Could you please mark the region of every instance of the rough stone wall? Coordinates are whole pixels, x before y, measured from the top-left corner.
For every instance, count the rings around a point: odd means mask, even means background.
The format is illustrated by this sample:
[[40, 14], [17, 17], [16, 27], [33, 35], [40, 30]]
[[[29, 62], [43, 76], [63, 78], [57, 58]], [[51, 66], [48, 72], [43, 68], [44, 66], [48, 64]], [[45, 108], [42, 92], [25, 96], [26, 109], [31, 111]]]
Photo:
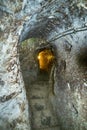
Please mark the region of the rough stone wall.
[[20, 29], [19, 24], [21, 26], [19, 22], [15, 21], [15, 15], [17, 7], [19, 8], [21, 5], [22, 4], [18, 1], [5, 1], [1, 0], [0, 3], [0, 130], [7, 130], [5, 129], [12, 130], [30, 130], [29, 118], [29, 114], [28, 110], [29, 110], [28, 106], [28, 102], [26, 96], [25, 88], [24, 87], [24, 83], [21, 72], [20, 67], [18, 50], [17, 49], [19, 36], [20, 34]]
[[87, 130], [87, 61], [87, 42], [86, 44], [87, 36], [87, 31], [83, 32], [81, 32], [74, 34], [69, 35], [59, 39], [55, 41], [55, 44], [57, 48], [58, 54], [57, 60], [57, 64], [55, 70], [54, 77], [55, 82], [54, 83], [54, 90], [55, 96], [53, 100], [53, 105], [56, 112], [57, 112], [61, 127], [61, 129], [66, 130]]
[[[58, 67], [57, 65], [54, 73], [55, 79], [54, 90], [56, 97], [54, 97], [54, 108], [58, 115], [61, 125], [61, 129], [76, 129], [74, 130], [82, 129], [87, 129], [87, 121], [86, 117], [87, 111], [86, 113], [87, 108], [86, 103], [86, 70], [82, 69], [76, 62], [78, 58], [77, 54], [81, 49], [83, 45], [86, 46], [86, 31], [84, 35], [83, 31], [87, 29], [87, 7], [86, 0], [77, 0], [73, 1], [69, 0], [58, 0], [60, 1], [52, 0], [47, 1], [43, 0], [38, 1], [28, 0], [23, 0], [25, 1], [17, 0], [16, 1], [10, 0], [6, 1], [0, 0], [0, 51], [0, 79], [0, 89], [1, 87], [0, 96], [0, 111], [1, 129], [29, 129], [28, 125], [28, 107], [24, 86], [23, 80], [21, 76], [18, 55], [17, 50], [18, 40], [23, 42], [26, 38], [35, 37], [43, 37], [57, 46], [58, 52]], [[73, 33], [71, 35], [64, 37], [65, 35]], [[55, 42], [52, 42], [56, 39], [60, 39]], [[15, 108], [17, 113], [14, 116]], [[80, 51], [83, 52], [84, 48]], [[8, 124], [6, 119], [8, 119]], [[72, 45], [69, 44], [72, 43]], [[68, 39], [68, 44], [67, 42]], [[20, 36], [20, 40], [19, 39]]]
[[[32, 10], [31, 13], [32, 17], [31, 18], [26, 20], [20, 37], [20, 41], [24, 40], [31, 37], [43, 37], [49, 41], [49, 40], [52, 41], [56, 36], [65, 31], [70, 31], [72, 28], [75, 31], [76, 28], [86, 26], [87, 17], [86, 4], [87, 2], [84, 0], [74, 0], [76, 1], [68, 0], [57, 0], [59, 1], [54, 0], [50, 0], [48, 1], [42, 0], [41, 4], [37, 6], [41, 8], [36, 8], [36, 2], [33, 6], [35, 9], [36, 10]], [[28, 3], [25, 7], [24, 11], [26, 12], [26, 10], [28, 11], [29, 5]], [[28, 12], [28, 13], [29, 16], [30, 12]], [[30, 2], [28, 1], [30, 4], [31, 2], [30, 0]], [[25, 14], [26, 15], [27, 13], [25, 13]]]
[[0, 61], [0, 129], [3, 130], [7, 130], [5, 129], [12, 130], [18, 130], [16, 129], [25, 130], [23, 129], [27, 130], [27, 129], [29, 130], [29, 120], [28, 107], [28, 103], [26, 98], [26, 94], [24, 86], [24, 84], [21, 73], [20, 68], [19, 59], [17, 51], [17, 44], [18, 40], [16, 36], [13, 37], [11, 33], [8, 37], [8, 39], [4, 39], [4, 37], [3, 36], [3, 41], [1, 41]]

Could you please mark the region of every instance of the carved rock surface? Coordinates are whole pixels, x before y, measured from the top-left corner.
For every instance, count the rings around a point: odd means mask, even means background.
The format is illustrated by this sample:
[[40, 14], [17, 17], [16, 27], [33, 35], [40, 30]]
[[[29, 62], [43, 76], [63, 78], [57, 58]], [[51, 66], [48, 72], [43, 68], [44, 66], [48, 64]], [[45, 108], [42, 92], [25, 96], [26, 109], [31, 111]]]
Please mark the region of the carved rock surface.
[[87, 94], [87, 69], [86, 71], [87, 65], [86, 59], [87, 43], [86, 45], [87, 37], [87, 4], [86, 0], [73, 0], [75, 1], [67, 0], [27, 0], [21, 1], [23, 0], [0, 0], [0, 129], [3, 130], [30, 130], [29, 115], [28, 103], [24, 86], [24, 82], [22, 76], [20, 68], [19, 56], [18, 51], [18, 47], [21, 42], [29, 38], [34, 37], [43, 38], [51, 44], [56, 46], [57, 50], [56, 58], [58, 63], [55, 65], [54, 78], [54, 88], [55, 96], [51, 98], [53, 106], [58, 117], [60, 122], [61, 129], [66, 130], [87, 130], [87, 100], [86, 102]]

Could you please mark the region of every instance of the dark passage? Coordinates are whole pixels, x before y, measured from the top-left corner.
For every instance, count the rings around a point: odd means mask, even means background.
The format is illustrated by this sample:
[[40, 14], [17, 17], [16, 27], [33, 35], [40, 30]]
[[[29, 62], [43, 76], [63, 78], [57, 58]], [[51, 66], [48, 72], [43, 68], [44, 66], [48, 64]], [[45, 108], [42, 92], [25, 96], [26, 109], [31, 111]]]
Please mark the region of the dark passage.
[[[59, 123], [56, 115], [51, 104], [50, 93], [53, 93], [49, 91], [51, 90], [50, 86], [52, 86], [52, 82], [49, 83], [49, 80], [52, 66], [54, 62], [55, 58], [55, 57], [51, 49], [47, 48], [41, 50], [35, 51], [39, 44], [37, 41], [33, 40], [31, 41], [33, 42], [27, 41], [26, 40], [24, 44], [23, 42], [20, 48], [20, 56], [21, 68], [25, 84], [27, 97], [28, 98], [30, 111], [29, 112], [31, 116], [30, 121], [31, 119], [31, 126], [32, 130], [59, 130]], [[51, 95], [51, 99], [52, 97], [54, 95]]]

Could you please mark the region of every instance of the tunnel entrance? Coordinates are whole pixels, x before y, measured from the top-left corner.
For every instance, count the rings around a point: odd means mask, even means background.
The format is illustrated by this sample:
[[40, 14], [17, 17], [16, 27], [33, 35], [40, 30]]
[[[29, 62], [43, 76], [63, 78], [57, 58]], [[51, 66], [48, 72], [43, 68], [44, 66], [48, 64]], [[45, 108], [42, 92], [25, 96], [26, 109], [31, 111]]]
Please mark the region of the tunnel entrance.
[[[26, 84], [30, 84], [42, 79], [42, 81], [46, 81], [45, 80], [49, 81], [50, 74], [52, 67], [55, 62], [56, 56], [55, 57], [55, 52], [53, 51], [55, 51], [54, 47], [42, 39], [32, 38], [27, 40], [26, 40], [20, 44], [19, 53], [20, 62], [21, 68], [21, 72], [22, 70], [24, 80]], [[30, 80], [27, 80], [28, 79]]]
[[25, 85], [27, 97], [29, 102], [29, 112], [31, 116], [30, 121], [31, 119], [31, 130], [42, 130], [44, 129], [55, 130], [53, 129], [57, 130], [59, 129], [58, 124], [57, 116], [56, 115], [52, 108], [51, 102], [49, 96], [49, 90], [51, 90], [50, 88], [49, 79], [52, 67], [54, 63], [55, 59], [54, 51], [52, 46], [41, 39], [29, 39], [20, 44], [21, 45], [19, 51], [20, 58], [21, 70], [22, 72]]

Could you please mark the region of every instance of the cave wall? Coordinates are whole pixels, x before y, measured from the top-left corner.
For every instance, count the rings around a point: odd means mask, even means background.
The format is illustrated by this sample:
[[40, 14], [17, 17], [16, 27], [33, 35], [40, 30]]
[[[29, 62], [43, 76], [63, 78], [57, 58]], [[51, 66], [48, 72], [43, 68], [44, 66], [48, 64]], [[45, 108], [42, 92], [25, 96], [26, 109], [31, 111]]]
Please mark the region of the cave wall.
[[18, 50], [18, 43], [20, 32], [21, 27], [22, 29], [22, 24], [20, 28], [19, 25], [19, 21], [17, 24], [17, 21], [15, 19], [15, 14], [19, 9], [17, 11], [17, 7], [21, 9], [22, 5], [20, 1], [8, 1], [0, 0], [0, 130], [7, 130], [5, 129], [12, 130], [30, 130], [30, 126], [29, 117], [30, 117], [29, 112], [28, 102], [26, 97], [26, 93], [23, 79], [20, 67], [19, 57]]
[[58, 117], [60, 121], [61, 129], [66, 130], [87, 130], [87, 89], [87, 58], [87, 42], [86, 44], [87, 36], [87, 31], [83, 31], [85, 32], [81, 32], [74, 34], [69, 35], [59, 39], [55, 41], [55, 44], [57, 48], [58, 55], [57, 60], [57, 64], [55, 68], [54, 79], [55, 80], [54, 85], [54, 90], [55, 96], [52, 102], [55, 110], [57, 113]]
[[30, 129], [29, 122], [28, 104], [27, 97], [26, 99], [26, 94], [24, 86], [24, 83], [21, 72], [20, 67], [19, 59], [17, 51], [17, 44], [18, 40], [16, 36], [15, 35], [13, 39], [13, 37], [11, 33], [6, 40], [3, 36], [3, 38], [2, 42], [0, 44], [0, 129], [2, 130], [6, 130], [6, 129], [10, 130], [14, 129], [15, 130], [19, 129], [24, 130], [24, 129], [28, 130]]
[[[55, 79], [54, 86], [54, 91], [56, 96], [53, 97], [53, 105], [55, 110], [58, 115], [61, 126], [61, 129], [65, 130], [70, 129], [76, 129], [74, 130], [82, 129], [87, 129], [86, 116], [87, 112], [86, 99], [86, 69], [87, 63], [83, 66], [81, 65], [84, 61], [78, 58], [83, 57], [81, 58], [85, 59], [82, 54], [86, 55], [86, 35], [87, 25], [87, 7], [86, 0], [79, 0], [73, 1], [69, 0], [58, 0], [60, 1], [50, 0], [49, 1], [43, 0], [36, 1], [30, 0], [23, 0], [25, 1], [20, 0], [12, 1], [14, 0], [3, 1], [5, 0], [0, 0], [0, 90], [1, 88], [0, 95], [0, 125], [1, 129], [17, 129], [24, 130], [30, 129], [30, 125], [28, 121], [29, 116], [28, 107], [24, 85], [20, 68], [19, 58], [17, 48], [20, 42], [28, 38], [35, 37], [44, 37], [48, 41], [53, 44], [55, 44], [58, 51], [57, 60], [58, 62], [55, 69], [54, 78]], [[68, 37], [64, 35], [69, 34]], [[56, 42], [55, 39], [59, 39]], [[85, 54], [83, 52], [85, 48]]]

